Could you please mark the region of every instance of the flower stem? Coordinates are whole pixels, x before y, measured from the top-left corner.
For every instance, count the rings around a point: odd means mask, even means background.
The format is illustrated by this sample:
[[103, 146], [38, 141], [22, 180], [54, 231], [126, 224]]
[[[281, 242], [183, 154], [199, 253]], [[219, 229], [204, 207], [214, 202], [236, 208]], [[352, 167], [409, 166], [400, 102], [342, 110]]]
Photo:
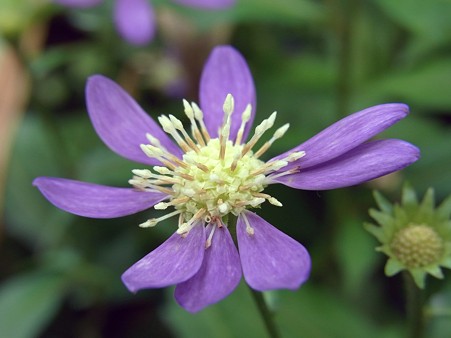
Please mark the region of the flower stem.
[[408, 325], [407, 338], [420, 338], [424, 337], [424, 329], [425, 319], [423, 309], [423, 304], [424, 302], [422, 289], [418, 288], [414, 281], [412, 276], [408, 272], [404, 272], [404, 277], [406, 296], [406, 301], [407, 323]]
[[274, 321], [273, 314], [270, 310], [264, 298], [262, 293], [251, 288], [249, 288], [259, 310], [262, 319], [264, 323], [270, 337], [273, 338], [280, 338], [280, 335]]

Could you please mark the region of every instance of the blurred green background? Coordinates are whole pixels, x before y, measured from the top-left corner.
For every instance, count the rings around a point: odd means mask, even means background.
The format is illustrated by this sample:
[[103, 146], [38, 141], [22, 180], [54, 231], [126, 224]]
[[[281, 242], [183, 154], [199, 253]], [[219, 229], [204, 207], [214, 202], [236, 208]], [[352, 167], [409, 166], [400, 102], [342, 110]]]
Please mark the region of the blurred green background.
[[[181, 97], [196, 101], [201, 68], [213, 45], [230, 43], [243, 53], [252, 71], [257, 89], [257, 123], [277, 109], [279, 126], [289, 121], [291, 127], [284, 138], [273, 145], [267, 158], [299, 144], [342, 117], [372, 105], [389, 102], [405, 102], [411, 107], [411, 115], [377, 137], [403, 138], [421, 148], [422, 160], [402, 171], [357, 187], [321, 192], [298, 191], [283, 187], [268, 188], [284, 205], [283, 209], [268, 205], [259, 214], [307, 247], [312, 256], [313, 268], [310, 280], [297, 292], [279, 291], [265, 293], [283, 337], [403, 337], [406, 330], [402, 277], [385, 278], [383, 271], [385, 257], [374, 250], [377, 241], [361, 227], [364, 221], [369, 221], [368, 209], [375, 206], [371, 191], [376, 188], [393, 201], [399, 200], [402, 183], [408, 180], [421, 196], [428, 187], [434, 187], [438, 203], [451, 193], [451, 0], [385, 0], [238, 0], [235, 7], [222, 11], [209, 12], [182, 7], [165, 0], [152, 1], [158, 17], [157, 38], [147, 46], [133, 47], [118, 37], [111, 20], [111, 0], [91, 9], [71, 9], [52, 4], [49, 0], [0, 0], [0, 203], [1, 214], [0, 245], [0, 336], [15, 338], [40, 337], [267, 337], [264, 327], [248, 290], [243, 283], [229, 298], [192, 316], [174, 302], [171, 289], [145, 290], [135, 295], [128, 292], [119, 279], [123, 271], [166, 239], [176, 228], [170, 221], [151, 229], [140, 229], [137, 225], [153, 215], [152, 209], [132, 216], [109, 220], [88, 219], [68, 214], [51, 205], [30, 183], [36, 176], [57, 176], [116, 186], [126, 186], [132, 169], [142, 167], [121, 158], [105, 147], [92, 129], [85, 107], [84, 88], [88, 75], [99, 73], [109, 76], [130, 92], [153, 118], [163, 113], [183, 117]], [[445, 280], [428, 279], [427, 338], [447, 338], [451, 331], [451, 272], [445, 271]]]

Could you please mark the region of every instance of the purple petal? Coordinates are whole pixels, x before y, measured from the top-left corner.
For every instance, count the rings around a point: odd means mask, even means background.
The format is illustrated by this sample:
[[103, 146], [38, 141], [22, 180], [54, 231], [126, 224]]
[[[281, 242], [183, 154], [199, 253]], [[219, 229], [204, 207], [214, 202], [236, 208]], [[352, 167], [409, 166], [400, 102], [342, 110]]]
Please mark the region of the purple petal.
[[229, 7], [235, 4], [235, 0], [172, 0], [175, 2], [183, 5], [207, 9], [220, 9]]
[[302, 144], [287, 152], [275, 158], [281, 158], [294, 151], [305, 151], [306, 155], [299, 160], [291, 163], [280, 171], [284, 171], [297, 166], [301, 166], [301, 168], [307, 168], [328, 161], [341, 155], [354, 148], [379, 133], [386, 129], [404, 117], [408, 114], [408, 105], [395, 103], [393, 104], [383, 104], [368, 108], [344, 118], [322, 131]]
[[370, 142], [360, 145], [347, 153], [333, 160], [317, 166], [302, 170], [298, 173], [273, 179], [277, 182], [294, 188], [308, 190], [323, 190], [332, 189], [350, 186], [362, 183], [404, 168], [419, 159], [420, 153], [418, 148], [402, 140], [390, 139]]
[[203, 225], [198, 224], [184, 237], [175, 233], [167, 240], [157, 248], [126, 270], [122, 276], [122, 281], [130, 291], [135, 292], [141, 289], [163, 287], [183, 282], [190, 278], [199, 270], [204, 256], [205, 246], [205, 229]]
[[201, 78], [200, 87], [200, 104], [204, 114], [205, 123], [209, 132], [212, 137], [218, 137], [218, 130], [221, 126], [223, 122], [223, 104], [226, 97], [229, 93], [233, 95], [235, 103], [235, 110], [231, 117], [232, 121], [230, 135], [230, 139], [234, 140], [241, 123], [241, 119], [242, 113], [248, 104], [252, 104], [252, 115], [246, 126], [243, 140], [245, 140], [251, 127], [255, 115], [256, 103], [255, 89], [252, 76], [246, 62], [240, 53], [232, 47], [228, 46], [220, 46], [213, 49], [204, 67]]
[[67, 179], [48, 177], [38, 177], [32, 182], [48, 200], [57, 207], [68, 212], [85, 217], [98, 218], [113, 218], [133, 214], [151, 207], [169, 196], [159, 192], [147, 192], [139, 191], [129, 188], [122, 188], [105, 186]]
[[101, 0], [54, 0], [54, 2], [64, 6], [79, 8], [86, 8], [93, 7], [101, 3], [103, 1]]
[[116, 27], [120, 35], [128, 42], [135, 45], [144, 45], [150, 42], [153, 38], [155, 34], [155, 17], [153, 9], [148, 0], [116, 0], [114, 8], [114, 19]]
[[[196, 312], [211, 304], [215, 303], [229, 295], [237, 286], [241, 278], [241, 267], [238, 252], [227, 228], [223, 227], [216, 229], [212, 239], [212, 245], [206, 249], [204, 259], [201, 267], [197, 273], [190, 279], [178, 285], [175, 290], [175, 297], [178, 303], [187, 310], [191, 312]], [[207, 236], [213, 227], [210, 225], [207, 229]]]
[[280, 288], [297, 289], [301, 284], [307, 280], [310, 272], [311, 262], [310, 257], [306, 249], [299, 243], [287, 235], [277, 229], [257, 215], [251, 212], [245, 211], [244, 213], [255, 233], [251, 235], [246, 231], [246, 225], [243, 213], [238, 217], [237, 228], [237, 234], [240, 257], [245, 279], [250, 286], [256, 290], [263, 291]]
[[149, 144], [145, 133], [149, 133], [160, 140], [161, 144], [170, 152], [176, 156], [181, 157], [181, 150], [173, 143], [169, 137], [157, 124], [150, 116], [145, 113], [142, 109], [121, 87], [111, 80], [101, 75], [94, 75], [89, 78], [87, 83], [86, 90], [87, 107], [93, 125], [98, 135], [109, 148], [118, 154], [128, 159], [138, 162], [150, 165], [160, 165], [160, 162], [153, 158], [147, 157], [141, 149], [140, 144]]

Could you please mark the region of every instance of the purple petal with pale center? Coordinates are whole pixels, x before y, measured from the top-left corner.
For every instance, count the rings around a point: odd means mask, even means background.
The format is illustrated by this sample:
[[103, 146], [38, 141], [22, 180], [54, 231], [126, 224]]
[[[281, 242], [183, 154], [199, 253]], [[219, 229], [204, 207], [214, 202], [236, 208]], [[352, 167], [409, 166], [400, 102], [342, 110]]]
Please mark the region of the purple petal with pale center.
[[[200, 269], [193, 277], [182, 283], [177, 285], [175, 292], [175, 297], [177, 301], [182, 307], [191, 312], [196, 312], [211, 304], [215, 303], [229, 295], [237, 286], [241, 278], [241, 267], [238, 252], [227, 228], [223, 227], [215, 230], [212, 240], [212, 245], [205, 250], [204, 260]], [[213, 226], [207, 226], [207, 237], [210, 232]]]
[[180, 235], [175, 233], [167, 240], [157, 248], [126, 270], [122, 276], [122, 281], [130, 291], [135, 292], [141, 289], [165, 287], [171, 285], [180, 283], [185, 281], [192, 277], [200, 268], [204, 256], [205, 246], [205, 229], [203, 225], [197, 224], [189, 233], [186, 237]]
[[47, 199], [58, 208], [77, 215], [94, 218], [114, 218], [132, 214], [149, 208], [168, 197], [167, 195], [160, 192], [147, 192], [139, 191], [129, 188], [122, 188], [105, 186], [84, 182], [60, 178], [46, 177], [38, 177], [33, 181], [33, 185], [36, 186]]
[[150, 42], [153, 38], [155, 34], [155, 15], [149, 0], [116, 0], [114, 8], [114, 21], [119, 34], [128, 42], [135, 45], [144, 45]]
[[93, 7], [101, 3], [103, 1], [101, 0], [54, 0], [54, 2], [64, 6], [79, 8], [86, 8]]
[[277, 182], [294, 188], [308, 190], [323, 190], [332, 189], [350, 186], [362, 183], [404, 168], [419, 159], [420, 153], [418, 148], [402, 140], [391, 139], [368, 142], [353, 149], [347, 153], [335, 159], [317, 166], [304, 169], [301, 168], [299, 173], [289, 175], [273, 179]]
[[256, 290], [263, 291], [282, 288], [291, 289], [297, 289], [302, 283], [306, 281], [310, 273], [311, 263], [310, 257], [306, 249], [299, 243], [287, 235], [277, 229], [257, 215], [246, 210], [244, 213], [254, 231], [253, 235], [248, 234], [243, 214], [238, 217], [237, 228], [237, 235], [239, 250], [243, 272], [245, 279], [249, 286]]
[[220, 46], [214, 48], [205, 65], [202, 74], [200, 84], [200, 104], [204, 114], [204, 120], [211, 137], [218, 137], [218, 130], [222, 125], [224, 117], [223, 108], [223, 104], [227, 94], [232, 94], [234, 98], [235, 108], [231, 117], [232, 125], [231, 123], [230, 139], [234, 141], [241, 123], [241, 117], [243, 112], [248, 104], [252, 104], [252, 115], [246, 126], [243, 140], [245, 140], [251, 127], [255, 115], [256, 103], [256, 99], [255, 88], [252, 76], [246, 62], [240, 53], [232, 47], [228, 46]]
[[183, 5], [207, 9], [220, 9], [229, 7], [235, 4], [236, 0], [172, 0], [175, 2]]
[[145, 133], [149, 133], [158, 139], [165, 148], [171, 153], [181, 158], [181, 151], [172, 141], [169, 137], [150, 116], [146, 114], [130, 95], [125, 92], [121, 87], [111, 80], [101, 75], [94, 75], [89, 78], [86, 87], [86, 98], [88, 111], [93, 125], [98, 135], [109, 148], [118, 154], [130, 160], [150, 165], [158, 165], [162, 164], [157, 160], [146, 156], [140, 147], [140, 144], [149, 144]]
[[330, 160], [336, 158], [366, 141], [372, 137], [386, 129], [406, 116], [409, 111], [407, 105], [395, 103], [393, 104], [385, 104], [374, 106], [353, 114], [338, 121], [305, 142], [289, 151], [274, 158], [279, 159], [294, 151], [305, 151], [306, 155], [297, 161], [291, 163], [279, 171], [284, 171], [299, 166], [304, 169]]

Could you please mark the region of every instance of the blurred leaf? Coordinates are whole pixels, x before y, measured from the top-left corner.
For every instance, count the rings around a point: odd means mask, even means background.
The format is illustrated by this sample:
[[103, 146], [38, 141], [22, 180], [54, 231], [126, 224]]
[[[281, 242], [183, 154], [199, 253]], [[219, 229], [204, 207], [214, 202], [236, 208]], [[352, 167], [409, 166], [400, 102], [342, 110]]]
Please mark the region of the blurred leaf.
[[3, 337], [26, 338], [33, 338], [37, 336], [53, 317], [56, 313], [64, 295], [64, 281], [60, 275], [56, 275], [37, 273], [32, 273], [15, 277], [5, 282], [0, 289], [0, 326]]
[[[249, 291], [242, 282], [237, 289], [229, 297], [218, 303], [208, 307], [197, 314], [191, 314], [179, 306], [173, 299], [172, 295], [168, 296], [168, 304], [165, 310], [164, 318], [167, 320], [168, 326], [172, 327], [177, 337], [188, 338], [208, 337], [211, 338], [233, 338], [243, 336], [243, 330], [245, 330], [245, 336], [249, 338], [262, 338], [267, 337], [257, 309]], [[167, 293], [172, 292], [170, 289]]]
[[57, 140], [51, 138], [42, 122], [28, 115], [24, 120], [18, 131], [11, 158], [6, 190], [5, 210], [9, 232], [34, 246], [38, 245], [48, 245], [55, 242], [62, 234], [72, 215], [62, 212], [47, 201], [32, 184], [33, 179], [39, 176], [61, 176], [62, 170], [56, 149], [61, 146], [56, 144]]
[[307, 282], [307, 284], [301, 287], [299, 291], [294, 292], [284, 291], [280, 291], [279, 305], [276, 309], [276, 314], [278, 322], [281, 328], [282, 336], [286, 338], [294, 337], [299, 337], [301, 331], [303, 337], [325, 338], [374, 337], [395, 338], [400, 337], [400, 333], [398, 329], [390, 327], [377, 326], [369, 321], [365, 314], [354, 308], [341, 297], [327, 289], [316, 287], [311, 282]]
[[430, 301], [425, 310], [428, 317], [428, 337], [433, 338], [446, 338], [451, 330], [451, 284], [449, 278], [448, 280], [447, 287], [442, 291], [432, 296]]
[[416, 0], [399, 0], [395, 1], [387, 0], [378, 0], [379, 5], [384, 9], [387, 14], [399, 23], [417, 34], [426, 35], [431, 39], [442, 40], [446, 38], [451, 38], [451, 20], [449, 19], [451, 14], [451, 2], [446, 0], [432, 0], [428, 1]]
[[450, 87], [451, 89], [451, 59], [445, 59], [432, 61], [418, 68], [396, 73], [397, 72], [389, 73], [384, 77], [364, 88], [357, 96], [370, 97], [375, 101], [380, 100], [395, 99], [425, 107], [436, 109], [442, 109], [450, 112], [451, 102]]
[[408, 181], [420, 191], [424, 191], [430, 187], [434, 187], [437, 198], [443, 198], [449, 194], [451, 190], [451, 177], [449, 170], [443, 169], [451, 167], [450, 145], [451, 131], [438, 122], [434, 122], [429, 118], [423, 115], [418, 117], [419, 109], [412, 108], [412, 114], [392, 127], [382, 133], [379, 137], [384, 138], [386, 137], [403, 139], [416, 145], [421, 150], [421, 156], [420, 160], [402, 171]]
[[238, 0], [236, 5], [228, 9], [219, 11], [209, 12], [209, 15], [205, 15], [206, 10], [193, 9], [182, 6], [176, 6], [180, 12], [182, 12], [194, 21], [198, 23], [200, 27], [207, 28], [212, 26], [220, 22], [225, 22], [229, 21], [236, 22], [247, 22], [259, 20], [269, 21], [278, 23], [283, 22], [285, 25], [290, 24], [298, 24], [301, 22], [314, 22], [320, 20], [323, 16], [325, 12], [322, 6], [317, 2], [309, 0], [280, 0], [276, 1], [268, 0], [248, 0], [242, 1]]
[[374, 269], [374, 265], [377, 260], [375, 249], [376, 244], [369, 235], [363, 228], [362, 224], [357, 220], [348, 220], [342, 224], [336, 235], [336, 250], [338, 262], [343, 273], [343, 280], [345, 289], [348, 294], [355, 296], [361, 294], [362, 289], [369, 273]]

